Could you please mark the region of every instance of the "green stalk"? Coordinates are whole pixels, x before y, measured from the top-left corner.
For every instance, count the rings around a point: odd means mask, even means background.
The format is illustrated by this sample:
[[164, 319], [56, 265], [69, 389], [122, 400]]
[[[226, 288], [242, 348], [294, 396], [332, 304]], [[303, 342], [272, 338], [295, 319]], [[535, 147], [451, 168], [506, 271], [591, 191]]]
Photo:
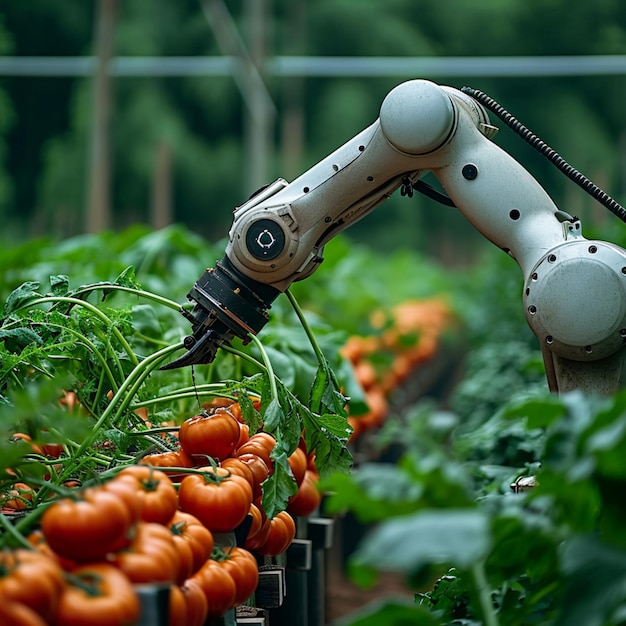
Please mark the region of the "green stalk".
[[285, 293], [295, 312], [307, 336], [312, 347], [319, 365], [322, 369], [326, 371], [331, 380], [338, 390], [340, 386], [333, 369], [329, 365], [321, 350], [313, 332], [299, 304], [291, 292], [288, 289]]
[[159, 363], [172, 353], [184, 346], [181, 342], [155, 352], [146, 358], [133, 369], [118, 391], [112, 399], [111, 403], [107, 409], [114, 406], [125, 393], [126, 396], [120, 403], [118, 408], [112, 420], [112, 424], [116, 425], [122, 413], [130, 404], [133, 398], [145, 380]]
[[481, 611], [483, 618], [484, 626], [499, 626], [499, 622], [491, 600], [491, 591], [486, 576], [483, 561], [473, 565], [471, 570], [478, 593]]
[[299, 304], [291, 292], [288, 289], [285, 293], [297, 316], [306, 334], [313, 349], [320, 366], [326, 367], [326, 360], [309, 325]]
[[81, 457], [91, 445], [97, 436], [103, 424], [107, 422], [110, 418], [112, 413], [117, 409], [115, 416], [117, 419], [130, 402], [139, 387], [147, 375], [149, 375], [153, 368], [157, 365], [166, 357], [183, 347], [181, 343], [172, 345], [149, 356], [137, 365], [122, 384], [98, 419], [92, 430], [92, 434], [84, 440], [76, 452], [74, 457]]
[[278, 392], [277, 388], [275, 375], [272, 366], [271, 362], [261, 342], [256, 335], [250, 333], [249, 336], [256, 345], [261, 354], [264, 366], [269, 378], [270, 387], [272, 398], [277, 402], [279, 402]]
[[140, 289], [114, 284], [115, 283], [107, 284], [101, 284], [89, 285], [73, 292], [75, 296], [83, 294], [88, 294], [96, 290], [107, 291], [111, 291], [115, 290], [125, 292], [154, 301], [158, 303], [173, 309], [178, 310], [182, 308], [180, 304], [162, 296]]
[[198, 395], [218, 395], [217, 390], [225, 388], [222, 383], [206, 383], [195, 388], [191, 387], [187, 388], [182, 388], [173, 393], [131, 404], [129, 408], [134, 410], [140, 408], [152, 406], [166, 402], [170, 402], [187, 398], [194, 398]]
[[0, 526], [5, 532], [0, 534], [0, 545], [6, 548], [9, 538], [14, 539], [21, 548], [26, 548], [30, 550], [34, 549], [32, 545], [27, 541], [23, 534], [16, 529], [15, 525], [6, 519], [6, 515], [0, 514]]

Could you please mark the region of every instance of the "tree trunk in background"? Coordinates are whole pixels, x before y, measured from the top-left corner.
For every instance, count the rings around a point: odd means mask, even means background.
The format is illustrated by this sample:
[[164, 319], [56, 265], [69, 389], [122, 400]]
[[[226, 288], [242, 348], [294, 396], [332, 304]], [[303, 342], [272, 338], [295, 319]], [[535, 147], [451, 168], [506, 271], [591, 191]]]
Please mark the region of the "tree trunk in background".
[[245, 147], [244, 180], [247, 188], [242, 190], [242, 195], [249, 195], [267, 183], [271, 172], [270, 165], [273, 159], [273, 131], [276, 108], [264, 81], [263, 64], [267, 55], [266, 47], [267, 9], [265, 0], [247, 0], [245, 18], [250, 32], [248, 46], [240, 35], [236, 24], [223, 0], [202, 0], [202, 7], [221, 51], [223, 55], [232, 55], [238, 59], [238, 66], [233, 77], [241, 93], [247, 109], [244, 121], [245, 129]]
[[95, 20], [95, 48], [96, 68], [93, 81], [92, 122], [89, 151], [89, 174], [87, 194], [87, 211], [85, 227], [88, 233], [97, 233], [109, 228], [111, 224], [111, 199], [110, 195], [111, 163], [110, 128], [112, 105], [112, 78], [109, 71], [109, 65], [112, 57], [117, 7], [117, 0], [99, 0]]
[[[284, 106], [281, 129], [281, 175], [288, 180], [292, 180], [300, 174], [303, 168], [304, 136], [304, 121], [305, 77], [295, 76], [283, 79], [283, 102]], [[294, 0], [288, 4], [288, 24], [285, 54], [305, 56], [307, 52], [306, 39], [306, 0]]]
[[172, 223], [171, 188], [172, 187], [171, 148], [167, 142], [161, 141], [157, 148], [152, 190], [151, 219], [151, 226], [155, 229], [159, 229], [164, 228]]
[[272, 170], [273, 152], [274, 111], [266, 106], [264, 102], [264, 91], [266, 92], [266, 78], [263, 73], [264, 64], [268, 56], [267, 44], [268, 12], [268, 0], [248, 0], [246, 7], [246, 22], [248, 30], [248, 46], [250, 58], [263, 82], [255, 81], [250, 74], [249, 90], [253, 94], [255, 110], [246, 116], [245, 130], [246, 134], [246, 154], [248, 174], [245, 178], [250, 182], [251, 189], [241, 191], [252, 192], [269, 183], [274, 179]]

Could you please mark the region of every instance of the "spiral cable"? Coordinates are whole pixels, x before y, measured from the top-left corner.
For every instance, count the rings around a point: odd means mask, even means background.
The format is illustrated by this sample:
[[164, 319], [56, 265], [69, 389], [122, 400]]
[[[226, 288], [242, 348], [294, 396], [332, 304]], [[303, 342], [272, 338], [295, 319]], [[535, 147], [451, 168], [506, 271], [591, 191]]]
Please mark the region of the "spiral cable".
[[535, 149], [549, 160], [565, 175], [621, 220], [626, 223], [626, 209], [590, 180], [564, 160], [559, 154], [525, 126], [491, 97], [478, 90], [465, 86], [460, 91], [470, 96], [494, 114]]

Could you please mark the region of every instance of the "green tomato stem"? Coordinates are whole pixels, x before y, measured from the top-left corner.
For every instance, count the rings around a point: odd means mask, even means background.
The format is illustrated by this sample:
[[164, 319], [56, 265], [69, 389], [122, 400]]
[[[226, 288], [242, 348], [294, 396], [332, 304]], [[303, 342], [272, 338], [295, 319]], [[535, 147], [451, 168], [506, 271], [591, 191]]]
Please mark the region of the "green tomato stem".
[[326, 367], [326, 361], [322, 352], [302, 309], [292, 293], [288, 289], [285, 294], [294, 310], [302, 326], [313, 349], [316, 357], [319, 363], [322, 367]]
[[125, 292], [154, 301], [158, 303], [173, 309], [178, 310], [182, 308], [180, 304], [172, 300], [151, 292], [136, 288], [128, 287], [112, 283], [96, 283], [77, 290], [72, 293], [76, 296], [86, 293], [87, 294], [97, 290], [106, 291], [121, 291]]
[[[146, 358], [134, 368], [112, 399], [110, 404], [105, 411], [99, 421], [104, 421], [105, 414], [110, 407], [115, 407], [118, 402], [119, 407], [114, 416], [112, 422], [115, 426], [125, 408], [126, 409], [145, 380], [156, 367], [167, 357], [172, 353], [183, 347], [182, 342], [179, 343], [169, 346], [154, 353]], [[122, 396], [126, 396], [121, 401]]]
[[16, 525], [12, 524], [3, 514], [0, 514], [0, 526], [5, 532], [0, 535], [0, 546], [7, 547], [9, 538], [14, 539], [20, 547], [26, 548], [32, 551], [33, 546], [28, 542], [22, 533], [17, 530]]
[[473, 565], [471, 569], [474, 580], [478, 593], [481, 610], [485, 626], [499, 626], [499, 622], [491, 600], [490, 588], [486, 576], [483, 562], [482, 561]]
[[128, 376], [114, 395], [109, 404], [101, 414], [93, 428], [91, 435], [84, 440], [74, 455], [77, 457], [85, 453], [97, 436], [103, 424], [107, 422], [110, 418], [112, 413], [118, 408], [112, 423], [118, 419], [122, 412], [129, 404], [135, 393], [146, 377], [161, 361], [172, 353], [183, 347], [181, 343], [172, 345], [151, 355], [139, 363]]
[[249, 336], [256, 345], [260, 352], [262, 357], [266, 372], [267, 372], [269, 380], [271, 394], [273, 399], [279, 402], [278, 392], [275, 375], [273, 369], [271, 362], [261, 342], [256, 335], [250, 333]]

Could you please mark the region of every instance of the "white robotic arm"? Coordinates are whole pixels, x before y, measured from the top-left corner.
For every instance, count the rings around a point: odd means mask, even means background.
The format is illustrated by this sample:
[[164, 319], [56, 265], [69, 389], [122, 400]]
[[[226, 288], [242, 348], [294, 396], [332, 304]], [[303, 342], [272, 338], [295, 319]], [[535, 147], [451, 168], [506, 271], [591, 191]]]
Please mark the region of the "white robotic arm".
[[529, 325], [540, 341], [550, 390], [561, 392], [578, 388], [590, 393], [610, 394], [621, 387], [626, 335], [626, 252], [612, 244], [584, 239], [579, 221], [558, 209], [539, 183], [514, 159], [491, 141], [495, 131], [482, 104], [462, 91], [419, 79], [400, 84], [385, 97], [376, 122], [289, 184], [280, 178], [236, 209], [224, 258], [202, 275], [187, 296], [196, 306], [185, 314], [192, 323], [193, 334], [186, 338], [187, 353], [165, 368], [210, 362], [221, 344], [237, 336], [245, 342], [266, 323], [271, 302], [297, 280], [305, 279], [320, 265], [325, 244], [337, 234], [372, 211], [400, 187], [406, 194], [430, 171], [434, 174], [451, 200], [480, 233], [515, 259], [524, 277], [523, 303]]

